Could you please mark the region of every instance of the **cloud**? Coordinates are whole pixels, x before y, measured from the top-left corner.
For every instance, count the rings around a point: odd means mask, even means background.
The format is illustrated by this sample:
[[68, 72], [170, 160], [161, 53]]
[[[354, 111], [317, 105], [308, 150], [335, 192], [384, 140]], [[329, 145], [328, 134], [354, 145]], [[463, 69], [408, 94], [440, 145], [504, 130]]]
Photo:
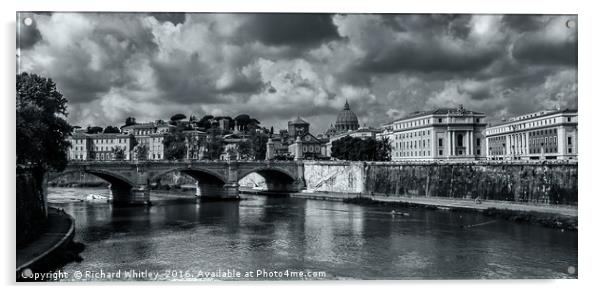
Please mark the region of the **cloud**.
[[175, 12], [168, 12], [170, 13], [162, 12], [155, 12], [149, 14], [154, 17], [156, 19], [161, 22], [170, 22], [174, 25], [183, 24], [186, 18], [186, 14], [185, 13]]
[[241, 29], [239, 33], [242, 38], [249, 40], [256, 40], [268, 46], [313, 46], [322, 42], [339, 38], [337, 30], [332, 21], [332, 16], [328, 14], [301, 14], [277, 13], [275, 14], [255, 14], [247, 15], [247, 20], [245, 24]]
[[568, 21], [572, 21], [576, 24], [576, 18], [572, 17], [557, 17], [547, 20], [541, 29], [537, 31], [529, 31], [523, 34], [514, 44], [512, 54], [519, 61], [537, 64], [549, 64], [554, 65], [558, 64], [567, 65], [572, 65], [576, 64], [577, 58], [577, 29], [566, 26]]
[[264, 125], [285, 128], [287, 120], [300, 115], [312, 123], [312, 130], [317, 133], [323, 131], [333, 123], [347, 99], [362, 123], [373, 126], [414, 111], [442, 107], [454, 107], [461, 103], [467, 108], [487, 113], [491, 120], [546, 108], [577, 106], [577, 28], [567, 28], [566, 20], [576, 21], [576, 16], [548, 15], [507, 15], [281, 14], [151, 13], [45, 13], [32, 15], [35, 25], [19, 32], [19, 70], [37, 73], [52, 78], [69, 101], [70, 122], [79, 125], [121, 125], [126, 116], [135, 116], [140, 121], [168, 118], [173, 113], [227, 115], [246, 113], [259, 119]]
[[17, 19], [22, 22], [17, 26], [18, 30], [17, 37], [17, 47], [23, 50], [28, 49], [32, 47], [37, 43], [42, 40], [42, 36], [40, 32], [37, 27], [37, 22], [33, 21], [30, 25], [26, 25], [24, 22], [25, 19], [28, 18], [34, 19], [35, 14], [31, 13], [24, 13]]
[[[436, 16], [426, 17], [411, 15], [381, 17], [377, 15], [340, 15], [335, 18], [335, 22], [339, 27], [339, 33], [349, 39], [358, 56], [354, 67], [359, 70], [374, 73], [391, 73], [402, 71], [434, 72], [439, 71], [464, 71], [477, 70], [489, 65], [500, 51], [500, 47], [489, 44], [480, 45], [478, 38], [471, 37], [466, 19], [447, 16]], [[495, 32], [488, 28], [480, 28], [477, 23], [475, 29], [481, 29], [480, 35], [491, 37]]]

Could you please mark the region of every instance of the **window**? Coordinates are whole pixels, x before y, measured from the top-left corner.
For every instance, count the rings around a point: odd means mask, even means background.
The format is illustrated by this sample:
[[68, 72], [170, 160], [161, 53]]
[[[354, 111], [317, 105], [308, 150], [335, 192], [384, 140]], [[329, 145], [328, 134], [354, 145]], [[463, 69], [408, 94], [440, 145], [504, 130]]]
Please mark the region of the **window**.
[[439, 123], [442, 123], [442, 119], [440, 117], [438, 120]]
[[438, 140], [438, 146], [441, 147], [443, 146], [443, 140], [444, 139], [440, 138]]
[[476, 146], [480, 146], [481, 140], [480, 142], [480, 138], [476, 138]]
[[568, 117], [567, 120], [569, 122], [571, 122], [571, 117]]
[[439, 150], [439, 155], [442, 156], [443, 154], [443, 150]]
[[570, 135], [567, 139], [568, 139], [567, 143], [568, 141], [568, 145], [572, 145], [572, 138]]

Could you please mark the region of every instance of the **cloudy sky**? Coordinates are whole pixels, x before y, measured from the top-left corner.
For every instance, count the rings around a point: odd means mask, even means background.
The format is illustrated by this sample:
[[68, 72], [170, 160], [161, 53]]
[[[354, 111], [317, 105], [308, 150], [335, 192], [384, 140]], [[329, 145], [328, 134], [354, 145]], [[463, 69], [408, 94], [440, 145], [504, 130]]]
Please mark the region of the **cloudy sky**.
[[135, 116], [139, 122], [167, 118], [176, 113], [193, 114], [198, 117], [208, 114], [233, 116], [245, 112], [261, 121], [263, 125], [285, 128], [286, 121], [298, 115], [312, 123], [312, 132], [319, 133], [331, 125], [347, 99], [363, 124], [374, 126], [417, 110], [463, 105], [469, 109], [487, 113], [491, 121], [532, 111], [558, 107], [577, 107], [577, 16], [471, 15], [279, 14], [77, 13], [34, 14], [23, 13], [20, 18], [31, 16], [34, 22], [29, 26], [20, 25], [18, 35], [18, 71], [27, 71], [52, 78], [69, 101], [69, 122], [78, 125], [121, 125], [127, 116]]

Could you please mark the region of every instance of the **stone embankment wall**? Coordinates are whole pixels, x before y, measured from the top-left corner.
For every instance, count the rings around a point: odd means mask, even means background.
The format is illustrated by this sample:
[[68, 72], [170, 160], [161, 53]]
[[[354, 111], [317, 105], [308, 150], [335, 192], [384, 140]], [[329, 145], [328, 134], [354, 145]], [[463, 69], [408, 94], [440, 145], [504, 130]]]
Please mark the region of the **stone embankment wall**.
[[364, 181], [363, 177], [364, 173], [364, 164], [361, 162], [347, 162], [326, 161], [322, 162], [306, 162], [304, 165], [304, 176], [306, 183], [306, 188], [309, 190], [331, 192], [360, 193], [364, 186]]
[[[549, 204], [560, 204], [577, 205], [578, 199], [577, 179], [578, 167], [576, 163], [502, 163], [482, 162], [448, 163], [360, 163], [339, 162], [336, 164], [312, 162], [305, 165], [305, 176], [307, 188], [311, 190], [333, 192], [353, 192], [357, 193], [395, 195], [418, 197], [442, 197], [472, 199], [478, 197], [484, 200], [494, 200]], [[332, 177], [333, 168], [337, 171]], [[319, 184], [319, 188], [313, 188]]]
[[29, 168], [17, 166], [16, 173], [16, 219], [17, 247], [25, 244], [37, 237], [40, 231], [44, 230], [47, 217], [47, 208], [45, 198], [45, 193], [46, 185], [43, 173], [37, 173], [33, 170]]

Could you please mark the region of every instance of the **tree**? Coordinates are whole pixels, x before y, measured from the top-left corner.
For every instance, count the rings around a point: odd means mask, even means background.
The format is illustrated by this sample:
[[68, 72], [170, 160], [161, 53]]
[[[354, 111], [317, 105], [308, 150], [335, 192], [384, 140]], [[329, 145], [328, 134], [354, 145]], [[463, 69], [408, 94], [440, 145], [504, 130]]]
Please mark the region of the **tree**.
[[103, 132], [103, 128], [99, 126], [94, 126], [92, 127], [88, 126], [86, 132], [88, 134], [96, 134], [101, 133]]
[[148, 155], [149, 149], [147, 145], [145, 144], [139, 144], [134, 147], [133, 151], [136, 158], [136, 160], [144, 160], [148, 159]]
[[224, 143], [222, 137], [218, 135], [217, 130], [215, 129], [210, 129], [209, 131], [209, 135], [208, 139], [206, 143], [206, 148], [207, 152], [205, 154], [206, 158], [214, 160], [215, 159], [219, 159], [221, 155], [224, 151]]
[[169, 133], [165, 135], [163, 142], [164, 146], [164, 155], [165, 159], [172, 160], [180, 160], [186, 157], [187, 152], [186, 139], [183, 133], [184, 127], [185, 126], [179, 125], [172, 129], [171, 129]]
[[181, 120], [186, 119], [186, 115], [179, 113], [174, 115], [170, 118], [171, 121], [176, 122]]
[[127, 118], [126, 118], [125, 122], [125, 126], [133, 125], [137, 124], [136, 122], [136, 118], [134, 117], [129, 117]]
[[68, 162], [67, 155], [68, 148], [72, 145], [67, 139], [71, 134], [72, 128], [65, 119], [67, 115], [67, 99], [56, 90], [56, 85], [52, 80], [34, 74], [23, 73], [16, 75], [16, 126], [17, 164], [25, 164], [34, 166], [43, 172], [49, 169], [63, 170]]
[[332, 157], [343, 160], [362, 161], [386, 161], [390, 160], [391, 147], [388, 140], [376, 140], [372, 138], [365, 138], [365, 139], [346, 136], [332, 143], [331, 151]]
[[120, 133], [120, 129], [116, 127], [112, 126], [108, 126], [104, 129], [103, 133]]
[[240, 158], [241, 159], [245, 159], [245, 160], [249, 159], [253, 159], [255, 154], [254, 150], [254, 146], [250, 140], [243, 140], [237, 144], [237, 152]]
[[390, 141], [388, 137], [385, 137], [381, 140], [377, 140], [376, 161], [391, 161], [392, 146]]
[[204, 130], [207, 130], [211, 128], [211, 120], [215, 117], [211, 115], [206, 115], [202, 117], [200, 121], [196, 122], [197, 127], [198, 127]]
[[125, 158], [125, 149], [121, 147], [117, 146], [118, 147], [112, 147], [111, 150], [113, 154], [113, 158], [116, 160], [124, 160]]
[[269, 135], [264, 133], [260, 133], [252, 132], [250, 134], [250, 139], [252, 144], [253, 150], [253, 156], [255, 160], [264, 160], [266, 155], [267, 149], [267, 143], [269, 139]]

